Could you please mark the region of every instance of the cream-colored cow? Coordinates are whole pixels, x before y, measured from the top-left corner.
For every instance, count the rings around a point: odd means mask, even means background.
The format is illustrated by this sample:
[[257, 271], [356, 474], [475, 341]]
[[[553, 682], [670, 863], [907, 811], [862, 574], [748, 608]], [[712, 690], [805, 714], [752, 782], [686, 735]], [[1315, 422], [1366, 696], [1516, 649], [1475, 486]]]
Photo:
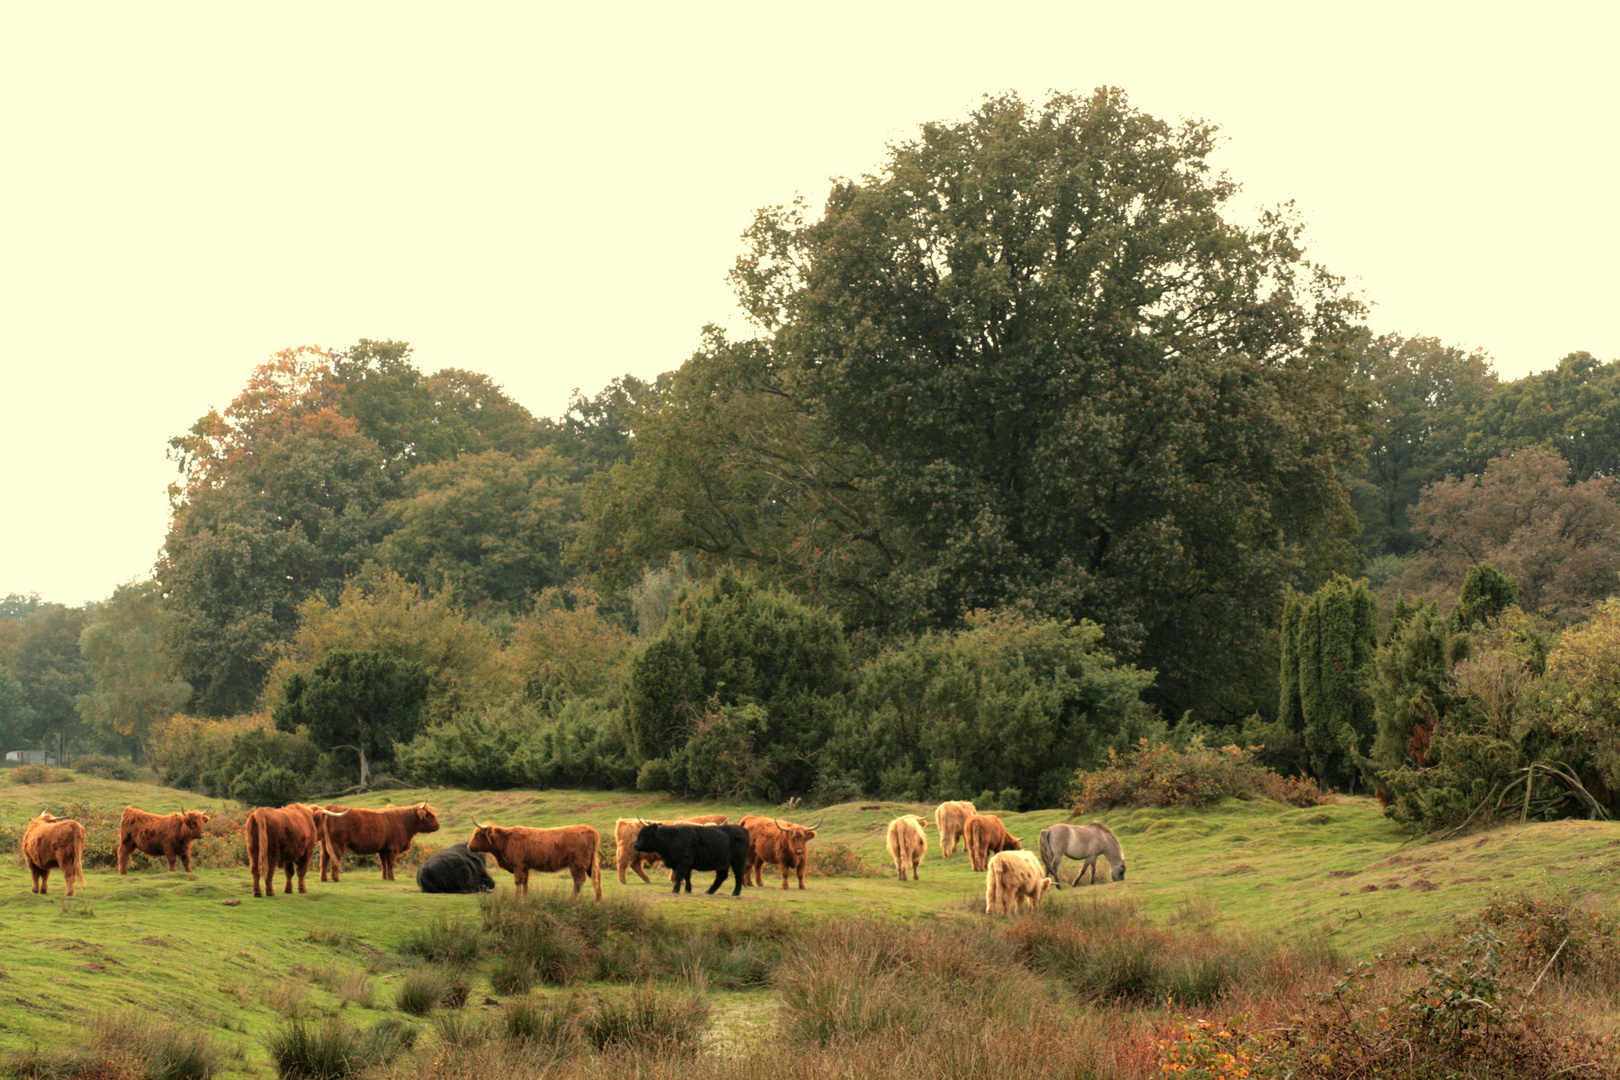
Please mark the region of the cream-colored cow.
[[1033, 910], [1044, 896], [1051, 884], [1039, 857], [1033, 852], [1019, 851], [1005, 851], [993, 855], [989, 860], [986, 872], [986, 914], [1001, 916], [1011, 914], [1023, 907], [1026, 901]]
[[909, 868], [911, 877], [920, 880], [919, 869], [927, 847], [925, 827], [928, 821], [916, 814], [902, 816], [891, 821], [887, 830], [886, 845], [897, 870], [900, 881], [906, 882]]
[[963, 841], [966, 821], [977, 813], [974, 803], [967, 801], [948, 801], [940, 804], [936, 809], [935, 821], [940, 836], [941, 857], [948, 857], [956, 852], [958, 844]]

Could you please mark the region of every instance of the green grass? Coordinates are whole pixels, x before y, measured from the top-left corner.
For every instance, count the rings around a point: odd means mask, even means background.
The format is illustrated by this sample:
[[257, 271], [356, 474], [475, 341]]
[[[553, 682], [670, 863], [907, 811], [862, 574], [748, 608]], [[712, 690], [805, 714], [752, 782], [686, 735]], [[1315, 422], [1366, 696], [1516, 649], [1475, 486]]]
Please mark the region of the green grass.
[[[131, 1007], [206, 1028], [227, 1053], [223, 1075], [271, 1076], [262, 1038], [294, 1021], [317, 1026], [336, 1018], [366, 1028], [391, 1015], [427, 1031], [431, 1022], [402, 1017], [392, 1006], [405, 974], [423, 962], [405, 951], [436, 927], [480, 924], [477, 897], [420, 895], [409, 871], [386, 883], [375, 868], [355, 868], [336, 886], [309, 876], [309, 893], [254, 900], [246, 868], [169, 873], [161, 864], [123, 876], [93, 867], [77, 897], [66, 899], [57, 874], [46, 898], [29, 893], [27, 872], [13, 853], [0, 868], [0, 920], [7, 945], [0, 957], [0, 1051], [70, 1043], [99, 1013]], [[1501, 829], [1441, 843], [1407, 843], [1369, 799], [1345, 799], [1303, 811], [1272, 803], [1231, 801], [1209, 812], [1142, 810], [1102, 815], [1126, 846], [1127, 881], [1052, 893], [1047, 902], [1067, 906], [1102, 895], [1129, 901], [1154, 925], [1284, 939], [1328, 932], [1341, 956], [1360, 957], [1449, 928], [1454, 917], [1477, 911], [1497, 889], [1573, 890], [1612, 912], [1620, 892], [1620, 825], [1572, 821]], [[694, 875], [694, 895], [674, 897], [659, 872], [651, 885], [604, 876], [608, 896], [633, 896], [660, 920], [714, 928], [718, 939], [742, 919], [777, 919], [787, 928], [864, 918], [910, 922], [983, 918], [983, 876], [972, 872], [963, 853], [942, 861], [932, 827], [921, 880], [902, 884], [889, 871], [881, 877], [808, 877], [808, 890], [782, 890], [768, 871], [765, 888], [703, 896], [711, 876]], [[430, 801], [444, 827], [419, 842], [432, 849], [467, 840], [476, 820], [535, 827], [584, 822], [607, 834], [618, 816], [670, 817], [699, 810], [692, 804], [636, 793], [421, 790], [381, 793], [354, 801], [370, 807]], [[197, 795], [144, 784], [85, 778], [62, 784], [15, 786], [0, 776], [0, 827], [16, 828], [45, 806], [76, 802], [115, 811], [127, 803], [162, 812], [209, 806]], [[794, 821], [823, 821], [817, 842], [845, 843], [871, 864], [889, 869], [883, 833], [889, 819], [907, 811], [932, 815], [934, 806], [885, 802], [790, 813]], [[715, 979], [711, 1028], [747, 1030], [771, 1010], [772, 991], [754, 986], [757, 964], [738, 951], [735, 978]], [[468, 1008], [479, 1023], [504, 1016], [487, 963], [472, 971]], [[1012, 832], [1033, 846], [1040, 827], [1065, 819], [1060, 811], [1003, 816]], [[531, 891], [572, 892], [567, 874], [535, 877]], [[720, 803], [701, 806], [736, 817], [773, 808]], [[510, 875], [492, 869], [501, 892], [511, 891]]]

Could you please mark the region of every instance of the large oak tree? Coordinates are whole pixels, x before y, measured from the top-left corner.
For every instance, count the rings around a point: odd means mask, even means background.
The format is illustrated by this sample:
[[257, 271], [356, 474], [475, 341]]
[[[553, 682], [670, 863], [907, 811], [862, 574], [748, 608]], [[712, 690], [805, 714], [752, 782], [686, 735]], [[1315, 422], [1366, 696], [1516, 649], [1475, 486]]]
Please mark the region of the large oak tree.
[[1086, 98], [1057, 95], [1037, 106], [1010, 95], [988, 99], [964, 122], [926, 124], [917, 137], [894, 146], [880, 174], [835, 184], [817, 221], [790, 207], [760, 213], [734, 279], [760, 336], [740, 343], [715, 334], [634, 426], [637, 456], [594, 484], [581, 551], [605, 570], [629, 577], [673, 550], [748, 563], [839, 606], [850, 624], [900, 632], [957, 626], [967, 611], [1024, 602], [1052, 618], [1098, 621], [1120, 655], [1158, 671], [1154, 694], [1166, 710], [1231, 718], [1272, 696], [1262, 677], [1282, 589], [1325, 568], [1351, 523], [1343, 475], [1360, 454], [1365, 396], [1351, 388], [1351, 324], [1361, 311], [1335, 278], [1305, 260], [1296, 223], [1283, 211], [1243, 226], [1224, 211], [1238, 187], [1209, 166], [1215, 128], [1193, 120], [1174, 127], [1131, 108], [1122, 92], [1105, 88]]

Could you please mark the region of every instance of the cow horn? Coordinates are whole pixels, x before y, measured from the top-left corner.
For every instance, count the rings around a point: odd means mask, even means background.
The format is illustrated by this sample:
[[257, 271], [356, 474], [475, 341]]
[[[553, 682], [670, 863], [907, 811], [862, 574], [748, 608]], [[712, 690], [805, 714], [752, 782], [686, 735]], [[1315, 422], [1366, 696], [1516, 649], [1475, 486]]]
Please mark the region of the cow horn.
[[340, 812], [331, 811], [323, 807], [318, 807], [323, 814], [336, 817], [339, 816], [344, 816], [349, 812], [348, 808]]
[[820, 819], [813, 825], [809, 827], [812, 831], [817, 831], [822, 823], [823, 819]]

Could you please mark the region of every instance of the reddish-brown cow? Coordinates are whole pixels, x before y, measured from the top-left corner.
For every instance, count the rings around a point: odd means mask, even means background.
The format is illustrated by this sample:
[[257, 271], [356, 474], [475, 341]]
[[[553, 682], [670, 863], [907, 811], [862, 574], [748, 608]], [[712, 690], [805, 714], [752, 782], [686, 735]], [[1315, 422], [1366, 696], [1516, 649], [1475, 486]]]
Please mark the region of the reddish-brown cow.
[[968, 819], [965, 828], [966, 845], [973, 871], [985, 872], [991, 856], [1000, 852], [1022, 850], [1020, 840], [1011, 836], [998, 816], [977, 814]]
[[574, 896], [578, 897], [586, 880], [592, 883], [597, 901], [602, 899], [599, 851], [600, 838], [597, 830], [584, 824], [550, 828], [502, 827], [479, 823], [468, 843], [468, 851], [492, 854], [499, 867], [513, 874], [515, 890], [521, 895], [527, 895], [529, 872], [535, 871], [543, 873], [567, 870], [571, 873], [574, 885]]
[[328, 812], [345, 811], [342, 817], [324, 817], [322, 827], [321, 881], [327, 881], [329, 869], [332, 882], [339, 882], [344, 854], [351, 852], [360, 855], [378, 854], [384, 880], [395, 880], [394, 867], [396, 858], [412, 847], [415, 834], [437, 832], [441, 826], [433, 808], [423, 801], [413, 806], [372, 810], [331, 805], [325, 808]]
[[779, 865], [781, 869], [783, 890], [788, 889], [790, 872], [796, 871], [799, 889], [805, 889], [804, 876], [808, 861], [806, 844], [816, 836], [820, 822], [809, 828], [772, 818], [747, 815], [738, 822], [750, 833], [751, 845], [745, 872], [745, 882], [763, 887], [763, 866], [768, 863]]
[[[286, 873], [284, 892], [291, 893], [293, 876], [296, 869], [299, 893], [307, 892], [305, 880], [308, 865], [321, 836], [321, 820], [323, 816], [339, 816], [318, 806], [291, 804], [281, 808], [261, 807], [250, 813], [243, 826], [255, 897], [271, 897], [275, 895], [274, 878], [278, 867]], [[260, 878], [264, 881], [264, 892], [260, 888]]]
[[210, 820], [208, 815], [199, 811], [185, 811], [163, 815], [152, 814], [133, 807], [126, 807], [120, 820], [117, 865], [119, 875], [127, 874], [132, 854], [138, 850], [150, 857], [165, 857], [170, 871], [174, 871], [178, 857], [187, 873], [191, 872], [191, 849], [193, 842], [203, 836], [204, 827]]
[[58, 819], [46, 811], [30, 821], [24, 831], [21, 850], [32, 879], [31, 891], [43, 894], [48, 892], [48, 878], [51, 869], [60, 867], [65, 878], [67, 896], [75, 896], [75, 881], [81, 884], [85, 881], [82, 867], [85, 830], [80, 822], [70, 819]]
[[682, 818], [672, 822], [650, 822], [640, 819], [616, 819], [615, 827], [616, 868], [620, 884], [627, 884], [626, 871], [631, 869], [645, 882], [650, 883], [650, 879], [642, 867], [662, 867], [662, 859], [655, 853], [635, 851], [635, 841], [643, 825], [650, 823], [665, 824], [683, 823], [706, 824], [726, 824], [728, 819], [723, 813]]

